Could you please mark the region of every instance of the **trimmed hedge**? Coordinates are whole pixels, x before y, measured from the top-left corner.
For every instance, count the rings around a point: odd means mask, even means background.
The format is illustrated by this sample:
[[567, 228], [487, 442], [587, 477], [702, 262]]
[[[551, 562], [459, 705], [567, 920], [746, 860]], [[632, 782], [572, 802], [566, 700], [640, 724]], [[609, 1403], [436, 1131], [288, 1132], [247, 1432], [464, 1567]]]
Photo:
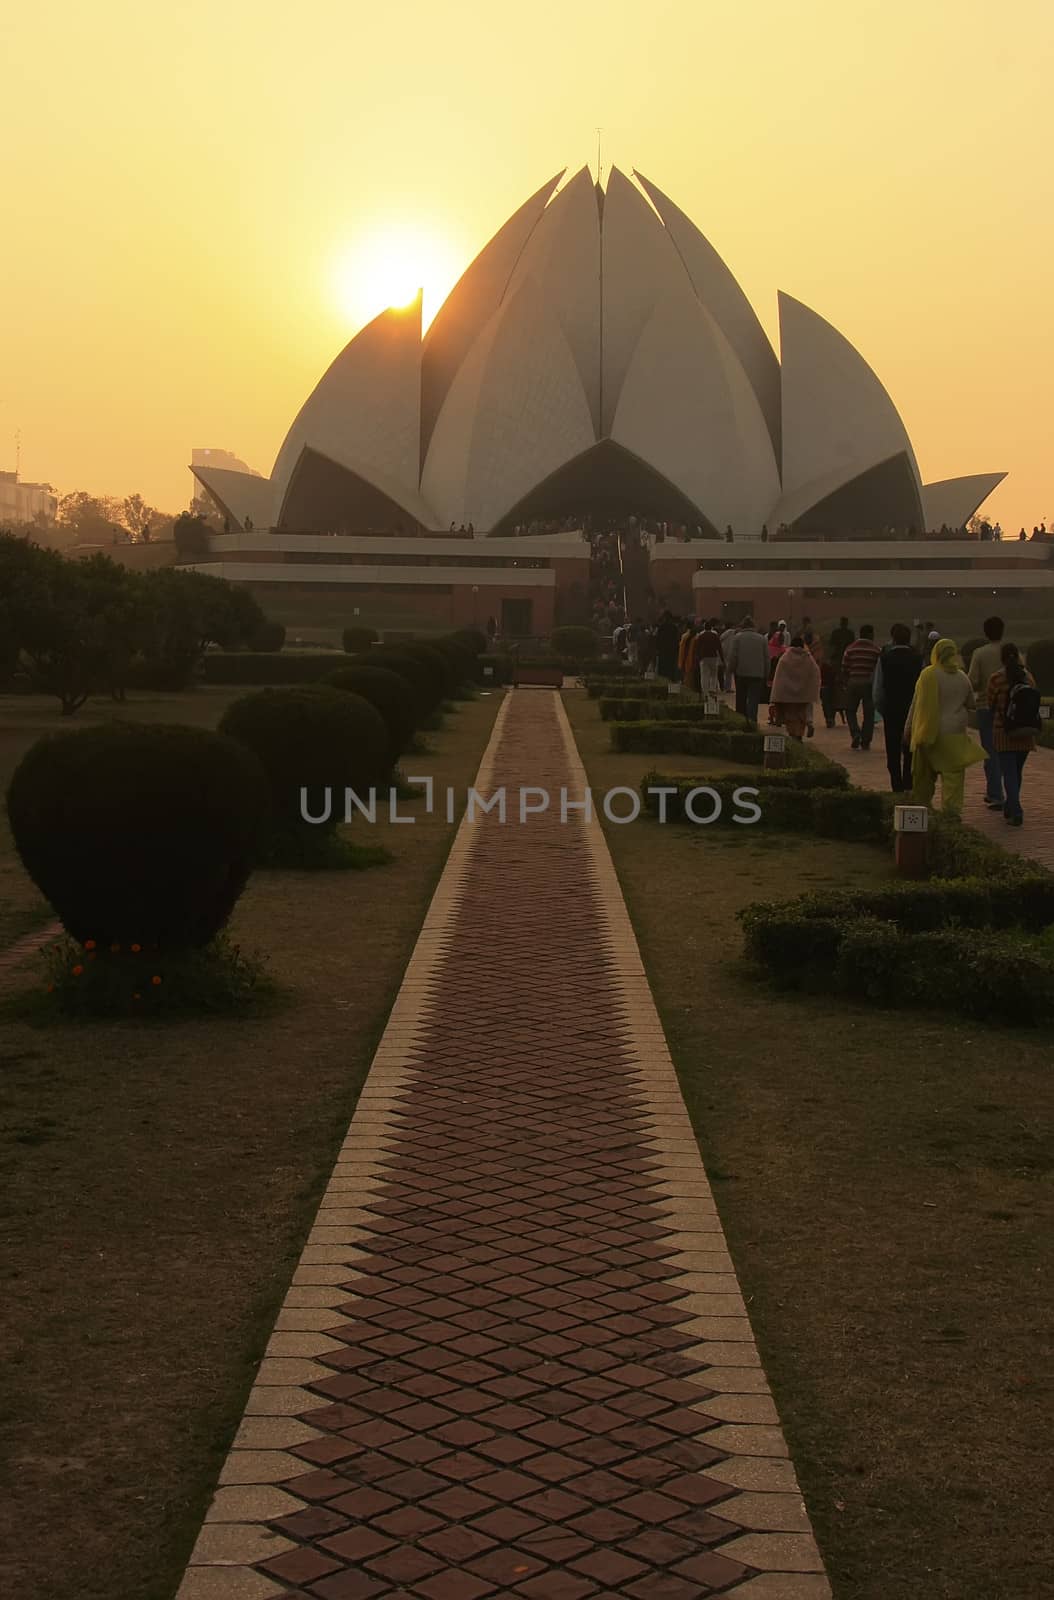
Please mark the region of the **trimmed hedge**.
[[390, 765], [394, 765], [411, 740], [416, 727], [415, 695], [410, 683], [396, 672], [381, 666], [355, 664], [340, 668], [325, 680], [326, 685], [360, 696], [374, 707], [383, 719], [389, 738]]
[[601, 698], [669, 701], [680, 700], [685, 704], [694, 703], [690, 695], [670, 696], [666, 680], [642, 680], [589, 679], [583, 681], [589, 699]]
[[284, 647], [286, 636], [286, 627], [278, 621], [267, 620], [258, 627], [251, 639], [251, 646], [254, 652], [271, 653], [280, 652]]
[[459, 666], [453, 655], [437, 643], [411, 642], [400, 647], [402, 653], [422, 662], [437, 679], [440, 686], [439, 701], [451, 697], [459, 688], [462, 680]]
[[1035, 641], [1029, 645], [1025, 654], [1028, 669], [1032, 674], [1041, 693], [1045, 695], [1054, 693], [1054, 638], [1045, 638]]
[[25, 754], [11, 780], [6, 801], [15, 845], [26, 869], [71, 936], [82, 944], [91, 939], [108, 951], [113, 944], [173, 950], [205, 947], [223, 927], [248, 880], [267, 804], [267, 786], [259, 761], [239, 743], [208, 731], [181, 726], [115, 723], [42, 739]]
[[410, 653], [406, 647], [378, 646], [361, 656], [351, 658], [356, 665], [381, 666], [396, 673], [411, 685], [415, 698], [416, 717], [418, 727], [438, 707], [444, 697], [444, 685], [437, 673], [419, 655]]
[[216, 652], [205, 654], [201, 664], [201, 674], [205, 683], [253, 686], [276, 686], [318, 683], [333, 671], [342, 658], [338, 652], [293, 652], [263, 653], [258, 652]]
[[707, 756], [759, 766], [764, 752], [764, 735], [759, 731], [751, 732], [722, 727], [703, 726], [669, 721], [642, 721], [638, 722], [615, 722], [610, 725], [611, 748], [617, 752], [645, 754], [674, 754]]
[[[889, 828], [888, 808], [882, 796], [872, 791], [838, 788], [830, 785], [802, 786], [783, 781], [765, 781], [779, 775], [762, 773], [755, 775], [700, 777], [677, 784], [677, 793], [667, 797], [667, 819], [684, 819], [686, 799], [692, 792], [703, 788], [714, 791], [721, 799], [721, 810], [716, 822], [733, 823], [736, 791], [756, 789], [758, 794], [749, 799], [761, 809], [761, 816], [755, 824], [792, 832], [805, 832], [820, 837], [876, 842], [886, 839]], [[659, 814], [659, 797], [644, 795], [645, 804], [655, 815]], [[694, 804], [705, 813], [713, 808], [704, 795]]]
[[599, 654], [599, 639], [597, 634], [591, 627], [582, 625], [562, 625], [554, 628], [550, 635], [550, 648], [556, 654], [572, 656], [580, 660], [592, 659]]
[[623, 696], [603, 697], [599, 699], [599, 710], [603, 720], [627, 723], [638, 721], [671, 721], [681, 723], [704, 723], [713, 727], [717, 722], [744, 731], [758, 728], [756, 724], [721, 704], [717, 718], [707, 715], [705, 704], [701, 698], [661, 695], [642, 697], [634, 693]]
[[741, 775], [671, 774], [655, 770], [646, 773], [641, 780], [640, 787], [645, 809], [655, 815], [659, 814], [659, 797], [648, 795], [649, 788], [675, 788], [676, 794], [667, 797], [666, 812], [668, 819], [682, 816], [685, 796], [692, 790], [701, 786], [713, 787], [722, 792], [726, 787], [730, 795], [736, 788], [751, 787], [763, 792], [781, 790], [848, 790], [849, 778], [845, 768], [832, 763], [826, 767], [813, 766], [772, 770], [760, 769], [756, 772]]
[[889, 1007], [923, 1006], [1010, 1024], [1033, 1025], [1054, 1017], [1054, 964], [1044, 954], [1002, 928], [975, 928], [968, 939], [952, 928], [915, 932], [869, 915], [804, 921], [783, 907], [754, 906], [743, 914], [748, 954], [762, 962], [780, 985], [828, 994], [838, 992]]
[[345, 653], [353, 654], [370, 649], [377, 641], [379, 637], [377, 630], [369, 625], [355, 625], [343, 630], [342, 637], [342, 647]]
[[[268, 782], [269, 802], [264, 858], [274, 864], [305, 864], [297, 836], [331, 834], [344, 815], [344, 790], [348, 787], [364, 798], [369, 789], [387, 780], [390, 752], [389, 735], [379, 712], [360, 695], [323, 685], [294, 688], [266, 688], [229, 706], [220, 723], [220, 730], [251, 750], [263, 767]], [[322, 823], [305, 822], [301, 814], [300, 789], [307, 789], [309, 810], [319, 814], [325, 787], [334, 791], [330, 817]]]

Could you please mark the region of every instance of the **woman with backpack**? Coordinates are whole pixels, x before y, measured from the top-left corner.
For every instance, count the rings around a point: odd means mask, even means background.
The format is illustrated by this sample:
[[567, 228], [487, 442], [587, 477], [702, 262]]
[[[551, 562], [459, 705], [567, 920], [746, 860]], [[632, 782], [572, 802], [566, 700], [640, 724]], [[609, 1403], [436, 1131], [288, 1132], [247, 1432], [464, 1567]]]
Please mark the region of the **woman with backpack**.
[[1033, 678], [1021, 661], [1018, 646], [1009, 642], [1003, 644], [1001, 650], [1002, 667], [989, 680], [987, 690], [988, 707], [993, 711], [992, 742], [1001, 770], [1006, 800], [1002, 814], [1011, 826], [1021, 826], [1023, 822], [1020, 793], [1024, 765], [1028, 755], [1035, 749], [1035, 737], [1041, 731], [1040, 710], [1041, 698]]
[[984, 760], [984, 750], [967, 732], [968, 712], [974, 708], [974, 695], [966, 673], [962, 670], [956, 642], [940, 638], [933, 646], [929, 665], [920, 672], [905, 722], [904, 743], [912, 752], [912, 800], [917, 806], [931, 806], [938, 775], [941, 779], [941, 811], [961, 816], [966, 772], [970, 765]]

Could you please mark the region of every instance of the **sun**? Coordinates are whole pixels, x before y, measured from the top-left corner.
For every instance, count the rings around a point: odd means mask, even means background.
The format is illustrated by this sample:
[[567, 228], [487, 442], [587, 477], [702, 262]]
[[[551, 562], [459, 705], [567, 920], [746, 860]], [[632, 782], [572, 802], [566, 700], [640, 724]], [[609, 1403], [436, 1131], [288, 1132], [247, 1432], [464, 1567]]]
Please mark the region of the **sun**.
[[419, 292], [423, 294], [423, 320], [427, 326], [459, 275], [452, 250], [440, 234], [420, 225], [395, 222], [364, 233], [340, 250], [334, 272], [334, 285], [340, 311], [356, 324], [363, 324], [389, 308], [411, 307]]

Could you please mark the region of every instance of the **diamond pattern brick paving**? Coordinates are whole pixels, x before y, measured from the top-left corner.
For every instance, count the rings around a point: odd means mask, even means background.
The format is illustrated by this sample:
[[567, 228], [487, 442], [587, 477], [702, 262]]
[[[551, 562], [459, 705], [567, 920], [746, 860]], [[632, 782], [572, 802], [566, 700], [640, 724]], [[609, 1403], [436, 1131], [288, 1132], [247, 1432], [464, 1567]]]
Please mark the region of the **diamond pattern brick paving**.
[[[577, 812], [560, 821], [559, 790], [581, 799], [586, 782], [558, 695], [529, 689], [507, 695], [477, 785], [508, 789], [509, 815], [464, 820], [271, 1343], [180, 1593], [180, 1600], [292, 1595], [341, 1600], [378, 1596], [442, 1600], [605, 1600], [664, 1600], [730, 1593], [762, 1600], [820, 1600], [829, 1593], [600, 828]], [[521, 784], [550, 791], [552, 808], [520, 824], [516, 797]]]

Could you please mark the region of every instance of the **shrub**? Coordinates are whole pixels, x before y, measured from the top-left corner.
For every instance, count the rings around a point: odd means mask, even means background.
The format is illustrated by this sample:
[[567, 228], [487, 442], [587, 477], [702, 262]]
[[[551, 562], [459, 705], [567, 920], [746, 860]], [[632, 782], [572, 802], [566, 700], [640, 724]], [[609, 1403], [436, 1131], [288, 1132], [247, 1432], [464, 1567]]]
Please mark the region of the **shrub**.
[[619, 699], [626, 697], [636, 700], [674, 700], [684, 697], [684, 703], [691, 703], [687, 697], [670, 696], [666, 680], [620, 680], [604, 676], [603, 678], [584, 678], [582, 682], [590, 699], [606, 698]]
[[433, 642], [416, 641], [402, 645], [401, 650], [406, 655], [423, 662], [440, 686], [439, 700], [450, 697], [460, 687], [461, 677], [460, 668], [452, 655]]
[[629, 722], [641, 720], [667, 720], [682, 723], [703, 723], [713, 728], [719, 720], [725, 727], [757, 731], [756, 725], [721, 704], [717, 718], [707, 715], [705, 703], [700, 699], [662, 694], [640, 697], [634, 692], [625, 695], [599, 699], [599, 707], [602, 720], [609, 721]]
[[581, 660], [588, 660], [597, 656], [599, 643], [598, 636], [591, 627], [579, 625], [567, 625], [554, 628], [550, 636], [550, 648], [555, 654], [564, 655]]
[[[389, 735], [379, 712], [360, 695], [326, 686], [307, 686], [300, 688], [268, 688], [237, 701], [225, 711], [220, 730], [241, 742], [257, 757], [267, 778], [269, 803], [262, 859], [277, 865], [305, 865], [318, 864], [339, 864], [330, 856], [326, 835], [331, 835], [344, 816], [344, 789], [350, 789], [365, 800], [369, 790], [384, 781], [390, 766]], [[333, 790], [329, 816], [322, 822], [306, 822], [301, 812], [301, 790], [307, 790], [307, 806], [313, 815], [323, 815], [323, 790]]]
[[359, 695], [376, 709], [384, 721], [389, 739], [390, 762], [393, 766], [409, 743], [416, 726], [414, 691], [407, 680], [387, 667], [355, 664], [340, 668], [324, 681], [332, 687]]
[[345, 653], [354, 654], [363, 651], [368, 651], [376, 642], [379, 636], [375, 628], [363, 625], [357, 625], [344, 629], [342, 635], [342, 646]]
[[488, 640], [482, 631], [472, 628], [468, 628], [455, 631], [450, 637], [454, 640], [463, 643], [467, 651], [473, 658], [485, 653], [488, 648]]
[[1027, 666], [1035, 679], [1037, 686], [1042, 694], [1054, 694], [1054, 638], [1045, 638], [1036, 641], [1028, 646], [1026, 654]]
[[760, 766], [763, 757], [764, 737], [760, 732], [742, 732], [721, 727], [710, 727], [665, 721], [617, 722], [611, 723], [611, 745], [613, 750], [626, 753], [700, 755]]
[[202, 678], [206, 683], [254, 686], [273, 686], [318, 683], [334, 670], [334, 655], [329, 652], [283, 652], [277, 653], [246, 652], [205, 654], [202, 663]]
[[808, 895], [786, 903], [758, 903], [740, 911], [747, 955], [764, 965], [775, 981], [824, 991], [839, 990], [884, 1005], [923, 1005], [1009, 1023], [1032, 1023], [1054, 1016], [1054, 966], [1047, 951], [1027, 939], [1054, 924], [1054, 876], [1023, 865], [1014, 873], [967, 879], [892, 884], [881, 889]]
[[407, 647], [382, 646], [370, 651], [368, 655], [355, 658], [356, 664], [378, 665], [396, 673], [410, 684], [415, 696], [416, 721], [418, 725], [436, 709], [444, 697], [443, 683], [429, 665], [419, 655], [410, 653]]
[[278, 621], [267, 620], [255, 631], [250, 641], [251, 647], [254, 651], [264, 653], [280, 652], [284, 646], [286, 635], [286, 627]]
[[248, 878], [268, 798], [260, 763], [241, 744], [205, 731], [184, 727], [117, 723], [42, 740], [26, 753], [11, 779], [7, 803], [15, 845], [29, 874], [74, 939], [108, 947], [115, 943], [174, 949], [204, 946], [223, 928]]

